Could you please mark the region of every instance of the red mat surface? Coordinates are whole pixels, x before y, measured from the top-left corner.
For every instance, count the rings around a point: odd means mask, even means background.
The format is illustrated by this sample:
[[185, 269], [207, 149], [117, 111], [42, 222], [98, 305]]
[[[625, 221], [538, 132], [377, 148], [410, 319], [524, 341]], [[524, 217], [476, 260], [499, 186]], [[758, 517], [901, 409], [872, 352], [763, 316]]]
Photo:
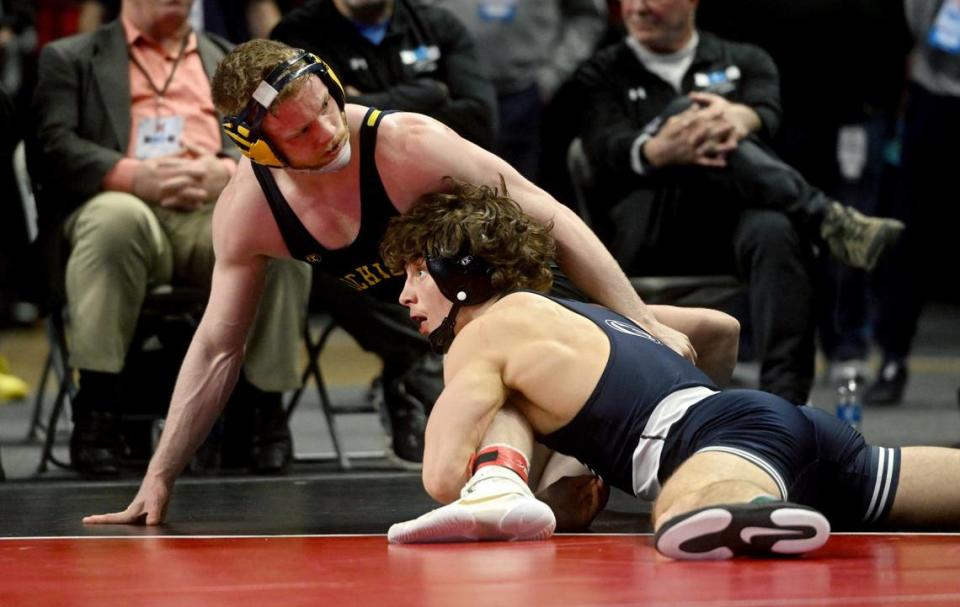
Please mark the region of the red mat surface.
[[552, 605], [739, 606], [800, 605], [960, 605], [960, 535], [855, 535], [837, 534], [819, 551], [803, 559], [685, 563], [664, 560], [652, 550], [650, 536], [563, 535], [546, 542], [403, 546], [389, 546], [383, 536], [340, 537], [163, 537], [8, 539], [0, 541], [0, 603], [3, 607], [60, 605], [108, 607], [112, 606], [327, 605], [529, 606]]

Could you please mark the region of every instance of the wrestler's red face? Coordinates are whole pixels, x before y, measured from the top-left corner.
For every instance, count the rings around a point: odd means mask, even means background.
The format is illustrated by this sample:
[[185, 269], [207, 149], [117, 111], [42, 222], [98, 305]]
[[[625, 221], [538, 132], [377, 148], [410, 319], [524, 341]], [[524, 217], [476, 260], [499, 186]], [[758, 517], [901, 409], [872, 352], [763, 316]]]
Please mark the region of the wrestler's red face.
[[621, 8], [624, 24], [629, 34], [652, 51], [659, 53], [670, 53], [680, 50], [686, 44], [694, 30], [694, 13], [699, 0], [622, 0]]
[[417, 326], [419, 332], [423, 335], [427, 335], [440, 326], [445, 317], [449, 314], [452, 304], [440, 291], [429, 272], [423, 259], [406, 265], [406, 280], [402, 291], [399, 300], [402, 305], [408, 308], [411, 318]]
[[322, 169], [337, 160], [345, 146], [349, 146], [349, 130], [343, 113], [325, 85], [318, 77], [312, 75], [292, 97], [278, 102], [274, 110], [267, 115], [263, 122], [263, 129], [273, 147], [280, 152], [291, 168], [300, 169]]

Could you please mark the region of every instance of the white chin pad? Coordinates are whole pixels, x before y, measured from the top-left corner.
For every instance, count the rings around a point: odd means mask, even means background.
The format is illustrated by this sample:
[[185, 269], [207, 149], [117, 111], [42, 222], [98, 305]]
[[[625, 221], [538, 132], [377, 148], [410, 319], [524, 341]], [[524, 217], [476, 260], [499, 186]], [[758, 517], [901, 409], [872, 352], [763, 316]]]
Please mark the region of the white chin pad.
[[349, 139], [342, 147], [337, 156], [327, 164], [314, 170], [315, 172], [322, 173], [328, 173], [338, 171], [347, 165], [351, 158], [351, 148]]

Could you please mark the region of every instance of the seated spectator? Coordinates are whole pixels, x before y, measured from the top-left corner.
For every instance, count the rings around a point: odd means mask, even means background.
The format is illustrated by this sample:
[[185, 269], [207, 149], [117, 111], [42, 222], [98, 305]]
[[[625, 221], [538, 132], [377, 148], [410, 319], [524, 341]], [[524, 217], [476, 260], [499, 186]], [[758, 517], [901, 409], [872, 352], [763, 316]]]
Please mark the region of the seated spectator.
[[314, 0], [284, 15], [271, 34], [272, 39], [313, 52], [328, 62], [341, 79], [345, 89], [347, 102], [391, 110], [419, 112], [439, 120], [470, 141], [489, 149], [495, 133], [495, 92], [479, 63], [472, 38], [461, 23], [445, 9], [421, 5], [409, 0]]
[[955, 247], [953, 234], [959, 212], [956, 203], [955, 154], [941, 151], [954, 145], [960, 133], [960, 40], [957, 36], [960, 26], [960, 3], [955, 1], [905, 0], [904, 6], [913, 44], [902, 124], [900, 164], [897, 184], [892, 200], [891, 214], [907, 223], [908, 228], [888, 262], [879, 268], [874, 283], [877, 308], [874, 335], [882, 353], [882, 362], [875, 379], [864, 395], [865, 403], [881, 405], [900, 404], [908, 381], [908, 360], [924, 303], [934, 284], [956, 284], [944, 270], [943, 246]]
[[838, 258], [850, 265], [869, 269], [902, 228], [900, 222], [869, 218], [826, 197], [764, 146], [778, 124], [780, 111], [776, 68], [767, 54], [757, 47], [729, 42], [695, 29], [694, 20], [698, 0], [665, 0], [655, 5], [637, 0], [627, 0], [621, 5], [628, 38], [600, 52], [578, 71], [578, 83], [583, 86], [590, 111], [584, 113], [581, 132], [585, 147], [603, 185], [603, 199], [614, 203], [593, 213], [610, 221], [606, 241], [628, 274], [640, 274], [736, 271], [748, 285], [755, 350], [761, 362], [760, 388], [798, 404], [806, 402], [813, 376], [813, 297], [808, 259], [810, 237], [825, 243]]
[[605, 9], [594, 0], [531, 0], [502, 3], [492, 3], [474, 0], [433, 0], [433, 4], [449, 9], [461, 20], [475, 39], [480, 60], [496, 90], [499, 118], [494, 151], [527, 178], [539, 183], [542, 113], [562, 84], [570, 78], [578, 65], [591, 56], [606, 29]]
[[[118, 417], [125, 407], [120, 400], [119, 379], [144, 297], [151, 287], [168, 283], [209, 286], [214, 259], [211, 234], [212, 205], [236, 170], [236, 150], [220, 132], [218, 116], [213, 106], [209, 78], [230, 45], [218, 37], [192, 32], [187, 21], [191, 1], [157, 4], [144, 0], [123, 0], [120, 19], [88, 33], [52, 42], [42, 52], [34, 106], [36, 142], [30, 155], [32, 174], [37, 183], [43, 235], [49, 244], [63, 239], [67, 245], [65, 281], [71, 364], [79, 370], [79, 393], [73, 404], [74, 429], [70, 445], [71, 461], [83, 475], [110, 475], [118, 471]], [[252, 450], [254, 470], [281, 471], [289, 463], [292, 448], [280, 397], [283, 391], [299, 385], [298, 357], [310, 272], [303, 263], [273, 262], [266, 280], [267, 293], [247, 342], [245, 376], [256, 389], [253, 403], [259, 420]]]
[[[266, 38], [280, 17], [280, 9], [275, 0], [194, 0], [189, 17], [189, 22], [195, 31], [216, 34], [234, 43], [239, 43], [254, 38]], [[116, 18], [120, 8], [120, 0], [85, 0], [83, 9], [80, 16], [81, 23], [85, 21], [95, 21], [95, 26]]]
[[[697, 26], [725, 38], [758, 45], [773, 57], [780, 76], [783, 119], [772, 146], [783, 160], [830, 195], [868, 214], [888, 214], [904, 219], [890, 210], [895, 168], [888, 164], [886, 151], [894, 138], [896, 117], [902, 102], [905, 81], [903, 68], [910, 46], [903, 1], [766, 3], [753, 0], [728, 0], [702, 4], [697, 12]], [[869, 351], [868, 277], [863, 271], [847, 267], [824, 255], [817, 265], [818, 342], [826, 361], [824, 379], [835, 387], [852, 379], [862, 383], [866, 378]], [[810, 32], [815, 30], [820, 44], [808, 44]]]
[[[286, 14], [270, 35], [273, 39], [316, 53], [333, 68], [345, 90], [346, 102], [425, 114], [447, 125], [463, 137], [483, 147], [491, 147], [495, 130], [495, 93], [478, 62], [471, 37], [455, 17], [442, 8], [430, 7], [406, 0], [361, 1], [357, 0], [312, 0]], [[316, 272], [313, 304], [327, 312], [364, 348], [383, 359], [382, 393], [390, 424], [392, 453], [402, 462], [418, 464], [422, 458], [422, 443], [426, 415], [442, 386], [439, 359], [429, 352], [428, 344], [409, 326], [405, 310], [393, 301], [379, 303]]]

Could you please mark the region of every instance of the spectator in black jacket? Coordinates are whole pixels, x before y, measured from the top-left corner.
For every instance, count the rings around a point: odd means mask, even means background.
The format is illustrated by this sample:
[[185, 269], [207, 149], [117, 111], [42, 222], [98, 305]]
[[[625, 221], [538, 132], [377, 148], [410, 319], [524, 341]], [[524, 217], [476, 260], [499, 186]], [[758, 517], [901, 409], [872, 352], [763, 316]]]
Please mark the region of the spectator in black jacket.
[[285, 15], [271, 34], [271, 38], [315, 53], [328, 62], [342, 80], [349, 102], [390, 110], [412, 111], [428, 115], [453, 128], [458, 134], [489, 150], [495, 131], [495, 91], [479, 63], [472, 38], [462, 24], [445, 9], [423, 5], [414, 0], [315, 0]]
[[586, 91], [588, 112], [584, 112], [581, 131], [587, 153], [596, 166], [611, 208], [597, 209], [596, 216], [610, 215], [610, 248], [628, 273], [674, 273], [736, 271], [748, 283], [756, 351], [761, 361], [761, 388], [797, 403], [805, 403], [813, 377], [813, 335], [812, 288], [805, 258], [807, 237], [822, 239], [834, 255], [850, 265], [869, 269], [902, 228], [900, 222], [868, 218], [829, 199], [765, 147], [780, 121], [778, 72], [769, 56], [757, 47], [729, 42], [695, 29], [694, 17], [699, 0], [662, 0], [655, 4], [638, 0], [624, 0], [622, 10], [629, 37], [599, 53], [580, 70], [578, 80]]

